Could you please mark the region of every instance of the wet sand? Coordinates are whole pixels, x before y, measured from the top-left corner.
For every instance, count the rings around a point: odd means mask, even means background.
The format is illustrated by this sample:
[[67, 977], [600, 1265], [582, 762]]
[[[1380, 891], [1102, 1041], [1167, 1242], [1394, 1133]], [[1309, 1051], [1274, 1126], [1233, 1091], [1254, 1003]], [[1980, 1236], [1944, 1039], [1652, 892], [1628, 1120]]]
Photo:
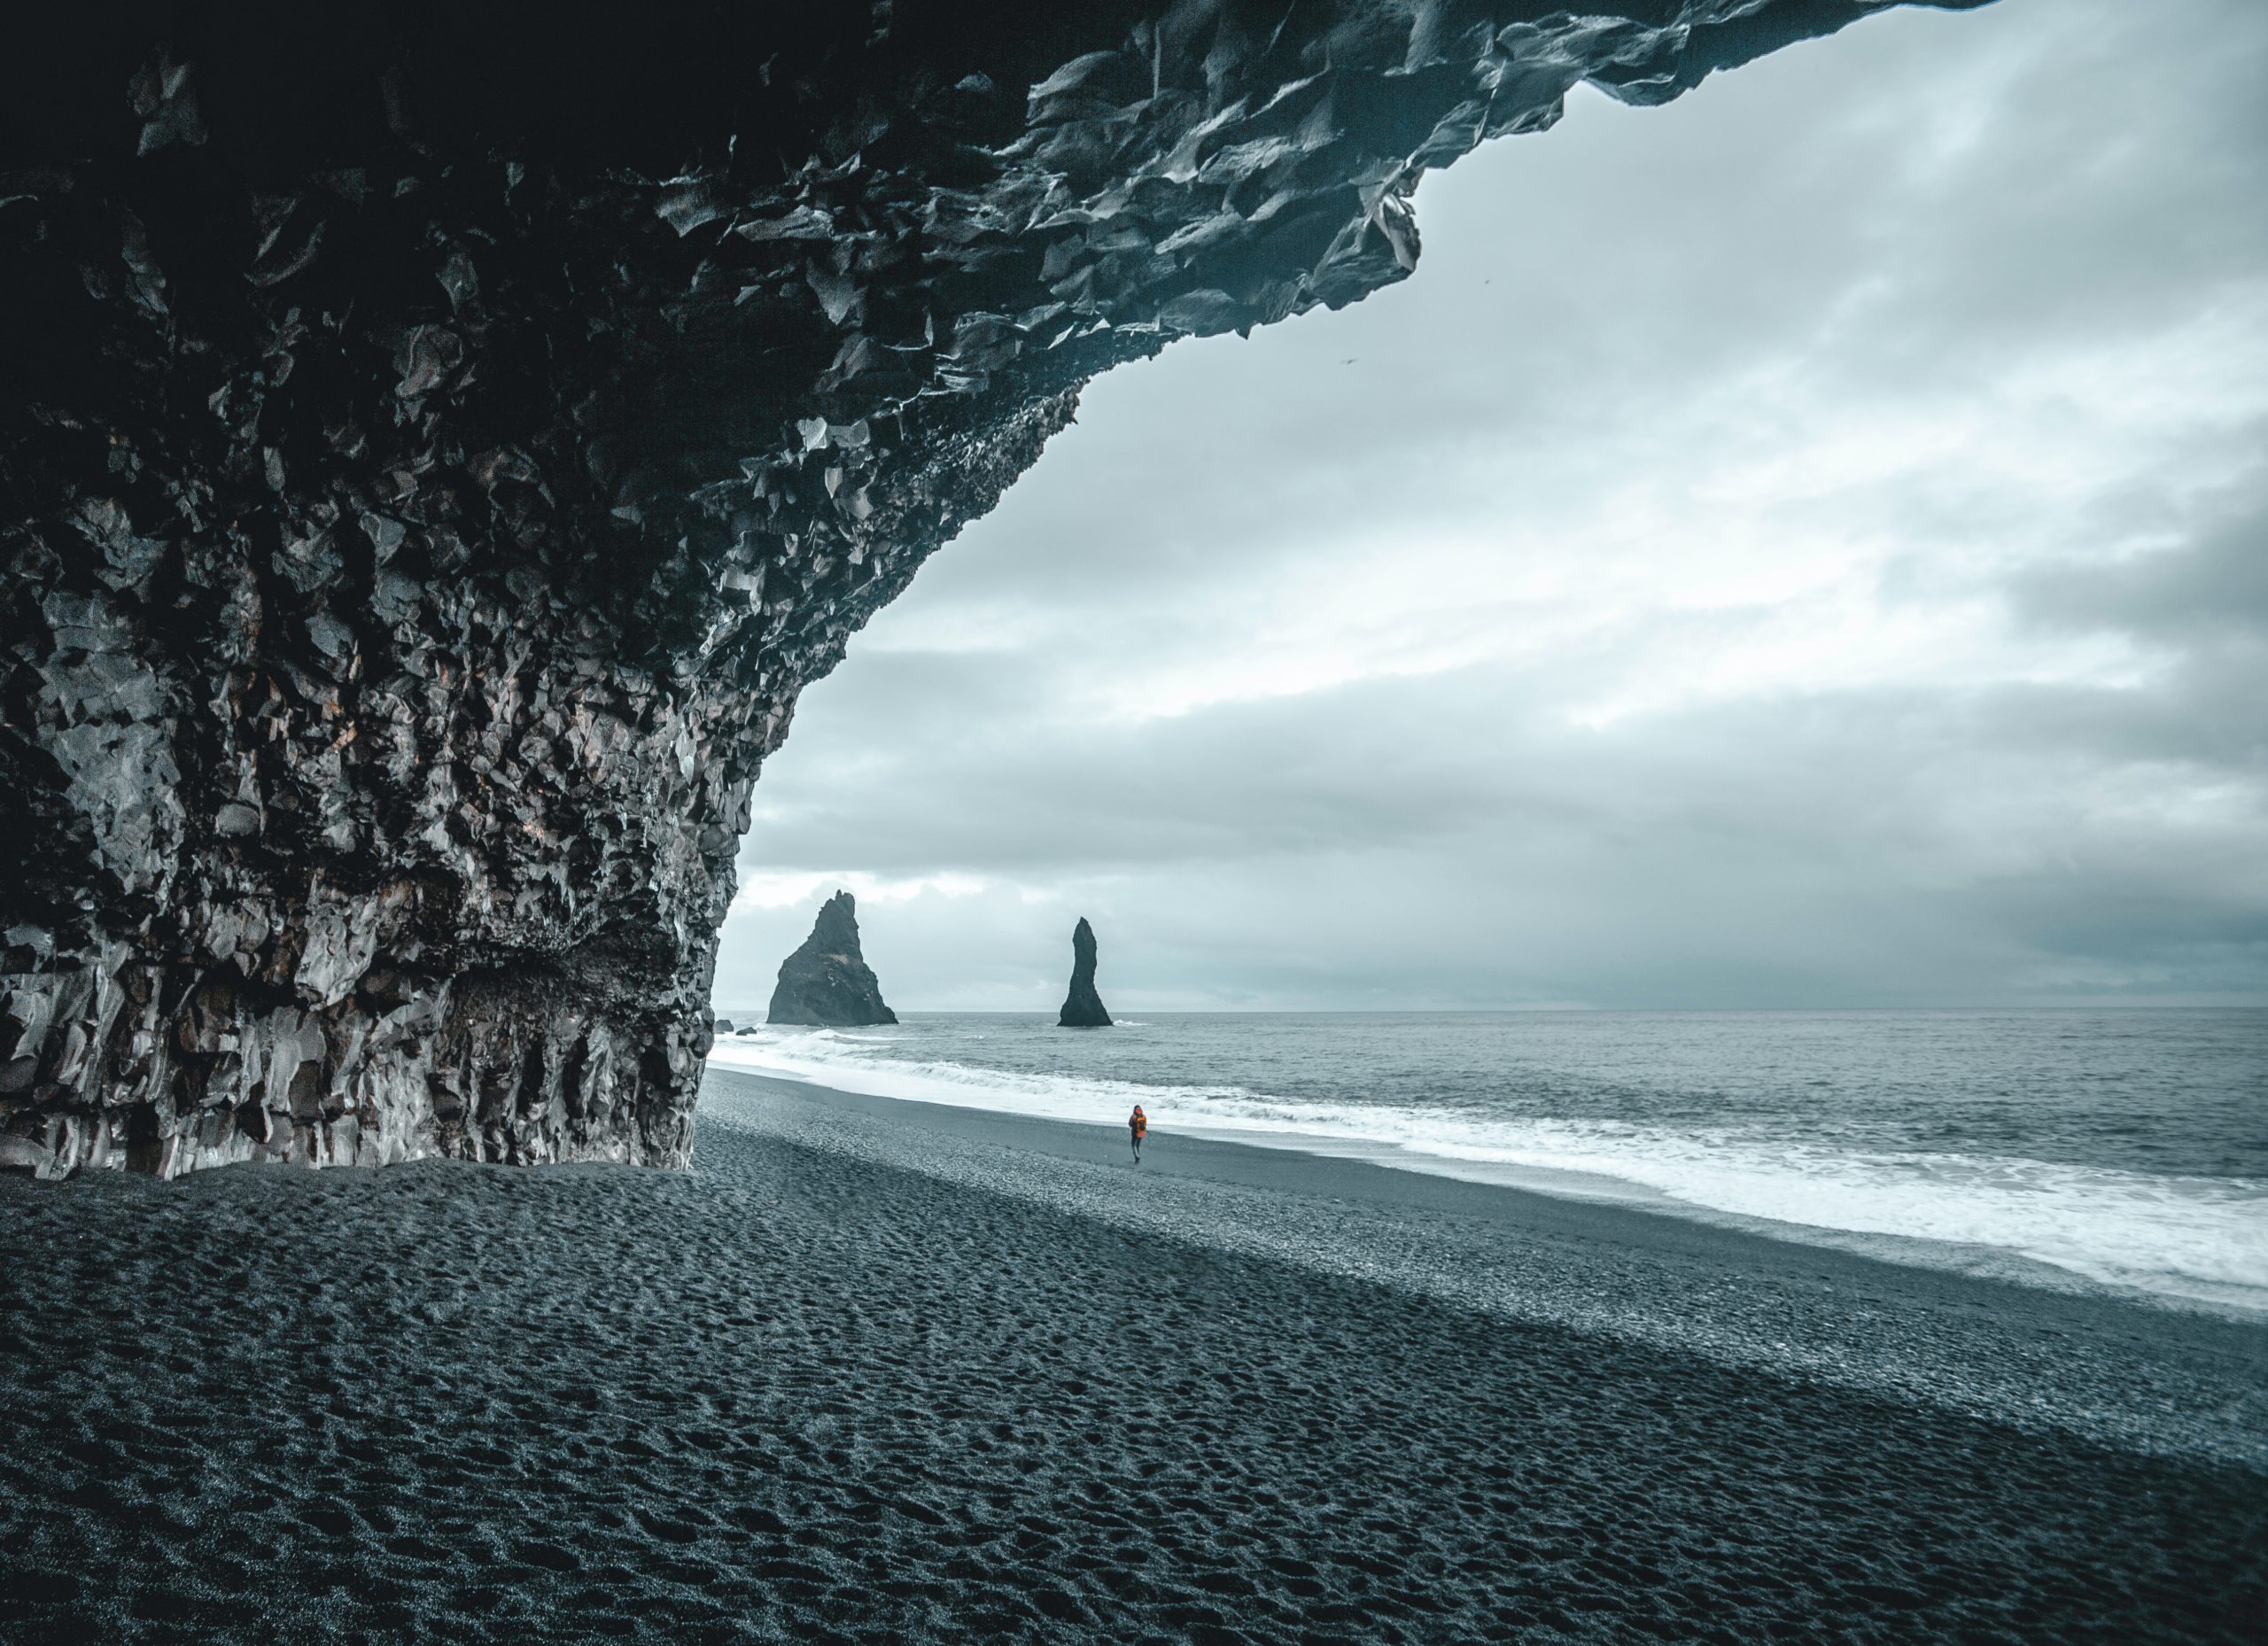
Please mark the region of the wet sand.
[[115, 1177], [0, 1189], [0, 1636], [10, 1640], [1331, 1641], [2252, 1641], [2268, 1599], [2268, 1332], [2257, 1326], [1892, 1265], [1651, 1215], [1264, 1150], [1157, 1137], [1137, 1173], [1116, 1132], [856, 1098], [713, 1071], [691, 1173], [419, 1164], [374, 1173], [238, 1167], [166, 1185]]

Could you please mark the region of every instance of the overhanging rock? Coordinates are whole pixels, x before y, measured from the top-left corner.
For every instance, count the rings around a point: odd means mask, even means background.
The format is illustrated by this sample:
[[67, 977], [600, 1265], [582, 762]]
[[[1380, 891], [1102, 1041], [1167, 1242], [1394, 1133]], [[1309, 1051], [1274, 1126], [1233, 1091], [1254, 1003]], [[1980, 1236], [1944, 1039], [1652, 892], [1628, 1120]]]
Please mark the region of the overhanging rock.
[[1585, 13], [1452, 0], [836, 5], [247, 4], [45, 10], [0, 68], [0, 827], [17, 869], [0, 888], [0, 1160], [55, 1175], [93, 1164], [169, 1174], [241, 1159], [380, 1163], [431, 1152], [493, 1161], [687, 1161], [714, 948], [759, 766], [849, 636], [1037, 456], [1090, 376], [1183, 337], [1250, 328], [1402, 279], [1417, 259], [1415, 182], [1487, 137], [1548, 127], [1577, 82], [1657, 103], [1720, 68], [1865, 14], [1858, 0], [1695, 0]]

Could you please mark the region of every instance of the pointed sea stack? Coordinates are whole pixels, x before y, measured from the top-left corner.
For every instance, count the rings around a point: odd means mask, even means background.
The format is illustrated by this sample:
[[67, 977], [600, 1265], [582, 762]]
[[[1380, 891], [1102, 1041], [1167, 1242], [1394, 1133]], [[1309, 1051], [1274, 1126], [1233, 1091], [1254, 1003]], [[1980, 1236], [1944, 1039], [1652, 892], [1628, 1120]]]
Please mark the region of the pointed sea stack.
[[1111, 1026], [1112, 1021], [1098, 994], [1095, 984], [1098, 950], [1094, 933], [1086, 918], [1079, 919], [1073, 936], [1075, 961], [1068, 992], [1059, 1018], [1060, 1027], [1090, 1028]]
[[822, 906], [808, 939], [782, 963], [767, 1014], [770, 1024], [845, 1027], [897, 1023], [898, 1020], [882, 1000], [875, 975], [863, 959], [852, 895], [840, 890]]

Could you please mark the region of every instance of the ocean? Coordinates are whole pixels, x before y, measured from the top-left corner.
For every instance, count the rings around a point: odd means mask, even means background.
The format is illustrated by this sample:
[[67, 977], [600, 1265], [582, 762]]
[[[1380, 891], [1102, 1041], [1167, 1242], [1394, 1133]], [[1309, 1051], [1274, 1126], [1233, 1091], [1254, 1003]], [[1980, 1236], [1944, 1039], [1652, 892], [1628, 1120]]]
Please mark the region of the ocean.
[[1565, 1194], [1619, 1199], [1775, 1234], [2047, 1285], [2084, 1281], [2250, 1315], [2268, 1315], [2268, 1010], [1744, 1013], [1151, 1013], [1095, 1032], [1057, 1029], [1050, 1017], [918, 1013], [898, 1027], [839, 1030], [760, 1027], [719, 1037], [711, 1060], [864, 1093], [1117, 1126], [1139, 1101], [1161, 1145], [1177, 1131], [1328, 1153]]

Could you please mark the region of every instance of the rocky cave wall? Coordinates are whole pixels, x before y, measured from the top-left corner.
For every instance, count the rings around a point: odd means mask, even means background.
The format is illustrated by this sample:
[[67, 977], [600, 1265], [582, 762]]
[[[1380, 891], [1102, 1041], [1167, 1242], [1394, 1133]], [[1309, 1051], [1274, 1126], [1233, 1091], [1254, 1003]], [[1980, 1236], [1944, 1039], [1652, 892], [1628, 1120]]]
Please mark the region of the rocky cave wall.
[[1166, 345], [1355, 300], [1413, 268], [1417, 179], [1489, 137], [1548, 127], [1578, 81], [1642, 104], [1875, 8], [1858, 0], [1690, 0], [1583, 13], [1478, 0], [1184, 0], [1174, 6], [887, 1], [842, 6], [176, 3], [19, 19], [0, 67], [0, 817], [13, 869], [0, 895], [0, 1161], [53, 1176], [99, 1165], [169, 1175], [236, 1160], [382, 1163], [432, 1153], [497, 1161], [687, 1161], [712, 960], [754, 783], [804, 687], [840, 661], [847, 638], [1040, 454], [1091, 375]]

